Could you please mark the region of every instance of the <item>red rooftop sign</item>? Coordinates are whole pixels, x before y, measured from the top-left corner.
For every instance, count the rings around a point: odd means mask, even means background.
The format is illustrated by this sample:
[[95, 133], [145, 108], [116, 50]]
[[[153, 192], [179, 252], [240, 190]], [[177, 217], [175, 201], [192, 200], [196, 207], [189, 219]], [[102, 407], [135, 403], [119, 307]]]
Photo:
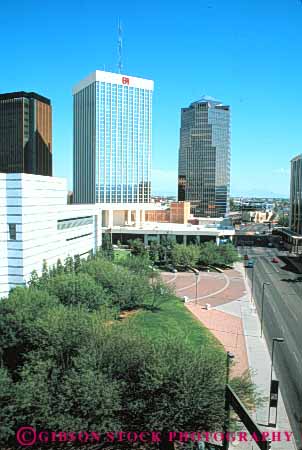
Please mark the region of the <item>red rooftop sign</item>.
[[130, 81], [128, 77], [122, 77], [122, 84], [124, 84], [129, 85], [129, 81]]

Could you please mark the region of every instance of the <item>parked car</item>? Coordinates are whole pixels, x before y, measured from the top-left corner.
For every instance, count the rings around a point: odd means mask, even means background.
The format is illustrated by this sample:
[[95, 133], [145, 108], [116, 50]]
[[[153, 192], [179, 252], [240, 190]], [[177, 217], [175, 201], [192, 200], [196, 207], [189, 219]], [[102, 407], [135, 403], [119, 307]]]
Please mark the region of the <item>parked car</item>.
[[248, 260], [245, 266], [247, 268], [253, 268], [254, 266], [254, 261], [252, 260]]
[[268, 244], [268, 247], [273, 247], [273, 245], [270, 241]]
[[168, 270], [173, 273], [177, 273], [177, 269], [175, 268], [171, 265], [167, 265], [167, 270]]
[[271, 262], [275, 263], [279, 263], [279, 260], [275, 257], [273, 257], [271, 261]]
[[246, 253], [244, 256], [244, 260], [249, 260], [249, 257]]

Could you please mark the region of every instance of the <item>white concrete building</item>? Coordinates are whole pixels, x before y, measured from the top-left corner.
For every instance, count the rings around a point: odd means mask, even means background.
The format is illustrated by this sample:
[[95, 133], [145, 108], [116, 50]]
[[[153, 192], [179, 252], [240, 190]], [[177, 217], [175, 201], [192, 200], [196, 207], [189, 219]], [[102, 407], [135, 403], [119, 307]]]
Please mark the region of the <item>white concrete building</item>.
[[72, 256], [77, 255], [84, 257], [101, 245], [101, 227], [98, 222], [101, 217], [101, 211], [99, 205], [67, 205], [67, 181], [61, 178], [22, 174], [8, 174], [0, 173], [0, 298], [6, 296], [11, 288], [17, 285], [23, 285], [29, 280], [31, 272], [35, 269], [40, 274], [44, 258], [50, 266], [57, 263], [58, 258], [63, 262], [68, 255]]
[[213, 225], [208, 224], [204, 225], [180, 224], [172, 223], [150, 222], [146, 222], [139, 225], [134, 223], [130, 226], [126, 225], [122, 226], [114, 226], [109, 230], [112, 235], [112, 242], [116, 244], [119, 240], [123, 245], [130, 239], [134, 239], [139, 238], [143, 241], [145, 245], [149, 245], [151, 241], [155, 240], [159, 243], [168, 237], [178, 243], [187, 245], [188, 244], [199, 244], [211, 240], [215, 241], [218, 246], [219, 244], [227, 241], [232, 242], [235, 232], [234, 228], [230, 227], [225, 228], [219, 224]]

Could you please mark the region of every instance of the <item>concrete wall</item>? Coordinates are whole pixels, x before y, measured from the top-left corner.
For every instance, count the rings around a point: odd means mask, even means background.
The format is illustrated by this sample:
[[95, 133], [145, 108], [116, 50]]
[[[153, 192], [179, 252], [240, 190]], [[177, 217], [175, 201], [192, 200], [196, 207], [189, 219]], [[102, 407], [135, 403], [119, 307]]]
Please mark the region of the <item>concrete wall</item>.
[[[80, 255], [86, 257], [91, 250], [95, 251], [101, 244], [100, 209], [94, 205], [67, 205], [67, 183], [65, 179], [24, 174], [0, 174], [0, 298], [7, 295], [10, 288], [17, 285], [23, 285], [29, 280], [31, 272], [35, 269], [40, 274], [44, 258], [50, 266], [55, 264], [59, 258], [62, 262], [68, 256]], [[9, 224], [16, 227], [16, 239], [11, 239], [9, 231]]]

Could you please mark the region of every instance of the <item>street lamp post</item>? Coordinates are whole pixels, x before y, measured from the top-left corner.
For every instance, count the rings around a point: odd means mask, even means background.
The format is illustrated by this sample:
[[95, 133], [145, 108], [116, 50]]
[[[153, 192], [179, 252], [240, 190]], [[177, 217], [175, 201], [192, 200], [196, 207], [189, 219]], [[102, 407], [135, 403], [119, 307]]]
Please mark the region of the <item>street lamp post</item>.
[[[271, 361], [271, 365], [270, 382], [270, 392], [271, 390], [273, 373], [274, 353], [274, 346], [275, 342], [279, 343], [283, 343], [284, 342], [284, 338], [276, 337], [272, 339], [272, 348]], [[268, 416], [268, 426], [270, 423], [270, 405], [269, 403]], [[276, 412], [276, 424], [277, 422], [277, 410]]]
[[152, 307], [154, 307], [155, 301], [155, 294], [154, 279], [154, 273], [156, 270], [154, 266], [154, 262], [153, 261], [152, 270], [152, 284], [153, 298]]
[[254, 262], [252, 269], [252, 279], [251, 294], [251, 304], [252, 302], [253, 297], [254, 285], [254, 276], [255, 264]]
[[227, 357], [226, 376], [226, 385], [228, 385], [229, 384], [230, 372], [231, 359], [232, 361], [235, 357], [235, 356], [232, 352], [228, 351], [227, 353]]
[[227, 432], [229, 427], [230, 419], [230, 408], [227, 393], [227, 388], [229, 383], [230, 371], [231, 360], [236, 356], [232, 353], [228, 351], [226, 357], [227, 355], [226, 362], [226, 375], [225, 396], [225, 412], [224, 431], [223, 450], [228, 450], [229, 446], [229, 442], [226, 438]]
[[260, 336], [262, 339], [263, 333], [263, 326], [264, 310], [264, 293], [265, 285], [269, 286], [271, 284], [267, 282], [263, 282], [262, 288], [262, 292], [261, 309], [261, 331]]
[[197, 305], [198, 288], [198, 284], [199, 272], [194, 272], [195, 274], [195, 304]]

